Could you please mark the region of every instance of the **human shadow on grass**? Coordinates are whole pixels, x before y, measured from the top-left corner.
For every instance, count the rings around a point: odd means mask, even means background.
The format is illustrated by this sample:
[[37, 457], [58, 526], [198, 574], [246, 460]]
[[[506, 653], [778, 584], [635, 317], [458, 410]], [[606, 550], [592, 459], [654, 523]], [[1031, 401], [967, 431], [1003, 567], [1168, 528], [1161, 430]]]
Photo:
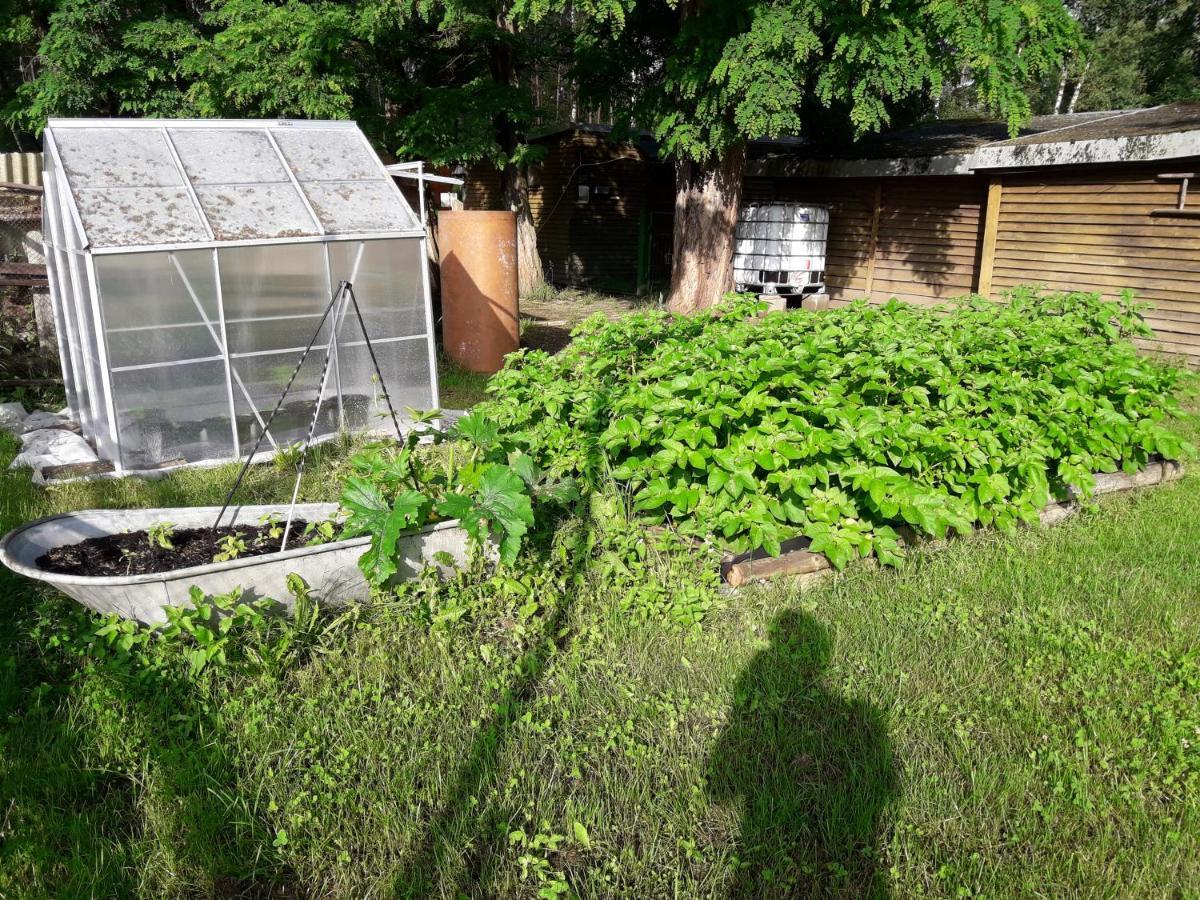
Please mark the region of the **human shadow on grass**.
[[779, 614], [769, 627], [770, 646], [757, 654], [736, 681], [733, 706], [724, 729], [711, 750], [707, 765], [709, 796], [716, 805], [740, 811], [740, 832], [736, 847], [737, 869], [728, 889], [730, 897], [830, 896], [885, 897], [888, 893], [877, 846], [880, 815], [900, 789], [882, 712], [865, 701], [845, 698], [827, 685], [825, 673], [830, 659], [830, 640], [824, 628], [809, 615], [790, 609]]

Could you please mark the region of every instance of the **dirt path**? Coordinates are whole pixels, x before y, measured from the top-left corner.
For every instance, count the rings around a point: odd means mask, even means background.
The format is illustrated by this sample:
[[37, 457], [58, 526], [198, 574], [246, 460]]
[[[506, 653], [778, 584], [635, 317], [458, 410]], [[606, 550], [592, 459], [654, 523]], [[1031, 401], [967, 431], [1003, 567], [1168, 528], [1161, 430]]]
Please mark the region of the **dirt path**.
[[555, 354], [568, 344], [570, 332], [582, 321], [599, 312], [613, 321], [630, 313], [650, 308], [653, 302], [647, 298], [619, 296], [568, 290], [563, 290], [552, 299], [522, 299], [520, 306], [522, 346], [545, 350]]

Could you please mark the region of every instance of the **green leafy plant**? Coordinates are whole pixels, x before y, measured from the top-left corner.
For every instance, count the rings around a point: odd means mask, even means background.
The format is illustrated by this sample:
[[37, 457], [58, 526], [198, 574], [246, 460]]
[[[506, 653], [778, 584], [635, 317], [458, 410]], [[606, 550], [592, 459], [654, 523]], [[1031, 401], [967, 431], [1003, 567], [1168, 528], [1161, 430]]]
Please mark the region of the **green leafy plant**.
[[175, 531], [175, 527], [172, 523], [166, 522], [161, 522], [152, 525], [146, 530], [147, 540], [151, 547], [157, 547], [167, 550], [176, 550], [175, 546], [172, 540]]
[[233, 561], [246, 552], [247, 546], [240, 532], [223, 537], [218, 544], [220, 551], [213, 556], [213, 562]]
[[[307, 523], [302, 533], [307, 546], [315, 546], [331, 542], [336, 539], [336, 526], [331, 521], [326, 521], [311, 522]], [[277, 537], [272, 528], [271, 538]]]
[[1140, 355], [1129, 338], [1149, 333], [1131, 296], [1111, 301], [1086, 293], [1043, 293], [1024, 287], [998, 305], [974, 296], [934, 310], [893, 301], [881, 307], [862, 302], [821, 313], [799, 311], [760, 316], [761, 305], [750, 298], [733, 298], [713, 315], [672, 317], [650, 311], [616, 323], [586, 322], [568, 349], [553, 357], [538, 352], [514, 355], [488, 387], [495, 398], [481, 408], [525, 455], [554, 473], [578, 476], [595, 487], [611, 476], [630, 489], [635, 510], [645, 522], [670, 524], [678, 533], [740, 552], [760, 547], [777, 554], [784, 540], [803, 536], [838, 567], [873, 552], [885, 564], [901, 558], [901, 529], [938, 537], [982, 525], [1010, 531], [1022, 522], [1033, 522], [1050, 498], [1090, 493], [1093, 472], [1136, 471], [1155, 454], [1174, 459], [1193, 451], [1161, 423], [1178, 412], [1172, 396], [1179, 372]]
[[[571, 482], [550, 476], [529, 455], [511, 450], [501, 439], [498, 426], [473, 411], [445, 431], [421, 427], [412, 428], [401, 445], [376, 444], [363, 449], [350, 460], [351, 474], [345, 478], [341, 504], [346, 514], [343, 537], [371, 535], [370, 547], [360, 560], [360, 567], [371, 585], [384, 586], [399, 569], [398, 547], [402, 534], [433, 521], [458, 518], [478, 547], [485, 547], [495, 538], [500, 561], [507, 566], [515, 561], [525, 534], [533, 524], [533, 501], [564, 503], [579, 495]], [[413, 417], [417, 423], [434, 421], [437, 411]]]
[[284, 532], [284, 526], [281, 522], [278, 515], [273, 513], [265, 513], [259, 520], [261, 524], [267, 527], [267, 536], [273, 540], [277, 540], [281, 538]]
[[191, 586], [189, 593], [193, 607], [169, 607], [165, 609], [168, 622], [162, 636], [168, 640], [177, 640], [186, 636], [192, 646], [187, 657], [192, 675], [197, 674], [209, 665], [225, 663], [227, 646], [233, 633], [249, 629], [262, 629], [264, 622], [264, 615], [271, 601], [259, 601], [253, 604], [241, 602], [242, 590], [238, 587], [227, 595], [207, 596], [198, 586]]

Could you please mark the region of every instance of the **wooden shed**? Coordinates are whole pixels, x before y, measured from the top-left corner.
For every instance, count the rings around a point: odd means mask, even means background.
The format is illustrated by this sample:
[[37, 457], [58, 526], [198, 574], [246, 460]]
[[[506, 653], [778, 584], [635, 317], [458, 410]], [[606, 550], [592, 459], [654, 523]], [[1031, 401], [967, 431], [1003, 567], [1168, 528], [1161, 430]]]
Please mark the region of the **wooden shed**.
[[1013, 140], [998, 123], [942, 123], [876, 136], [835, 154], [803, 141], [750, 159], [744, 188], [746, 200], [792, 200], [828, 204], [831, 209], [825, 280], [833, 303], [864, 297], [881, 302], [892, 296], [915, 303], [934, 303], [974, 291], [995, 298], [1014, 285], [1036, 283], [1053, 289], [1097, 291], [1113, 297], [1128, 288], [1155, 307], [1146, 315], [1157, 336], [1145, 346], [1200, 364], [1200, 197], [1188, 187], [1200, 161], [1200, 105], [1174, 105], [1148, 109], [1037, 117]]
[[[623, 293], [639, 292], [654, 284], [665, 284], [669, 276], [674, 198], [674, 172], [671, 166], [658, 160], [656, 145], [644, 131], [623, 140], [613, 140], [609, 127], [579, 124], [541, 136], [533, 141], [545, 148], [545, 157], [530, 169], [530, 203], [546, 278], [556, 285]], [[463, 206], [468, 209], [499, 209], [505, 206], [499, 171], [489, 165], [476, 165], [467, 170]]]

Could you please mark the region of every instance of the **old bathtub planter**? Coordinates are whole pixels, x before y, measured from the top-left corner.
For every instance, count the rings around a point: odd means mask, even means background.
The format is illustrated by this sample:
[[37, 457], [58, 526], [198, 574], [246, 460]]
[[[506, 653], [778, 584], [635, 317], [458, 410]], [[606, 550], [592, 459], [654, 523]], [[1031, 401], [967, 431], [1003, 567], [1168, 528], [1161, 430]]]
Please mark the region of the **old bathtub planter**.
[[[244, 600], [273, 598], [290, 612], [294, 601], [286, 586], [287, 575], [295, 573], [305, 580], [318, 602], [333, 604], [369, 598], [369, 588], [356, 563], [371, 542], [368, 536], [304, 547], [300, 535], [286, 551], [206, 564], [167, 572], [125, 576], [91, 577], [50, 572], [38, 567], [36, 560], [52, 548], [73, 544], [90, 538], [146, 529], [165, 520], [181, 528], [211, 526], [219, 512], [219, 507], [189, 507], [166, 509], [124, 510], [90, 510], [47, 517], [18, 527], [0, 539], [0, 562], [16, 573], [48, 584], [101, 614], [113, 613], [151, 625], [166, 622], [164, 607], [190, 606], [189, 590], [193, 584], [209, 595], [223, 594], [241, 586]], [[468, 536], [457, 520], [447, 520], [405, 534], [398, 540], [398, 579], [413, 577], [429, 563], [442, 568], [434, 556], [446, 552], [461, 566], [468, 558]], [[268, 516], [287, 517], [288, 505], [239, 506], [222, 519], [222, 524], [258, 525]], [[339, 518], [337, 504], [297, 504], [294, 517], [312, 522]]]

